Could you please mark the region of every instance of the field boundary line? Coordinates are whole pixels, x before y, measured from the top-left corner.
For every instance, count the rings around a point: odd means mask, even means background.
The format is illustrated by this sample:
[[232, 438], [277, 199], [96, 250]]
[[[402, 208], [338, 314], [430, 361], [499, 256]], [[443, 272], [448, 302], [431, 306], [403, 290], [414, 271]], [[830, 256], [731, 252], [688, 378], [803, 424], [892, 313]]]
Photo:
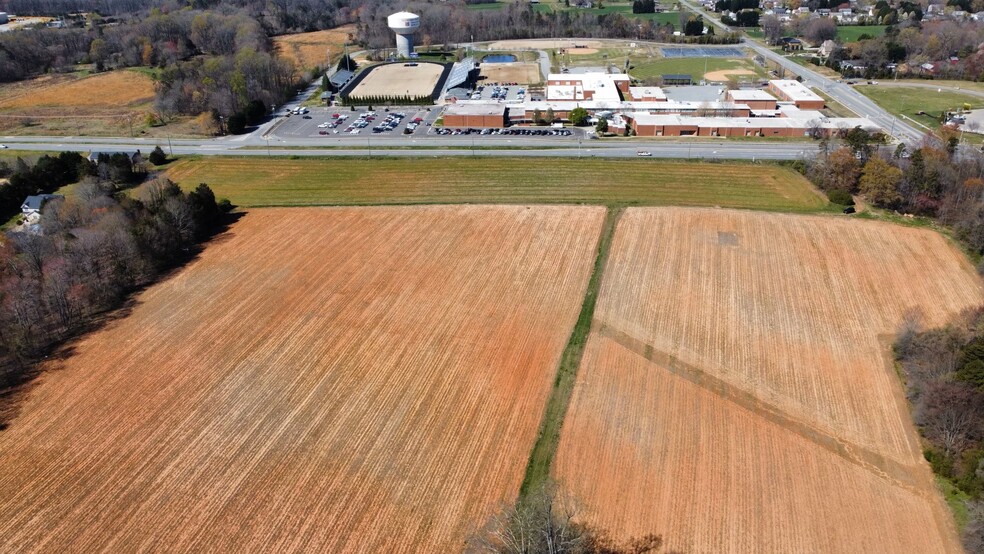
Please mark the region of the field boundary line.
[[594, 328], [598, 333], [612, 340], [627, 350], [644, 358], [669, 372], [690, 382], [776, 425], [801, 437], [897, 486], [927, 499], [934, 491], [928, 482], [917, 474], [918, 466], [908, 465], [836, 436], [790, 415], [777, 406], [762, 400], [753, 394], [709, 373], [698, 367], [682, 361], [642, 340], [598, 320]]
[[532, 449], [519, 493], [519, 502], [523, 501], [526, 496], [548, 480], [559, 443], [562, 426], [567, 413], [574, 387], [576, 374], [581, 362], [594, 319], [594, 312], [604, 272], [617, 224], [625, 208], [609, 206], [599, 237], [596, 256], [579, 315], [561, 357], [557, 372], [536, 440]]

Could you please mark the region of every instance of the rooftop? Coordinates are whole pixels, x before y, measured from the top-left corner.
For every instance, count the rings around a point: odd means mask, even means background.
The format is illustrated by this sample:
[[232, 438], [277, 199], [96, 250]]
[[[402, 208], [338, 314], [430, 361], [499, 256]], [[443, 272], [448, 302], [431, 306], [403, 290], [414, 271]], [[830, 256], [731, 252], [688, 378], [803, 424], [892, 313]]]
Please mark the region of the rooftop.
[[776, 101], [776, 98], [763, 90], [755, 89], [740, 89], [727, 92], [734, 101]]
[[475, 103], [463, 103], [456, 103], [448, 104], [445, 110], [445, 115], [476, 116], [504, 116], [506, 106], [501, 104]]
[[788, 98], [793, 101], [824, 101], [821, 97], [800, 82], [795, 80], [790, 80], [770, 80], [769, 83], [776, 89], [782, 92]]

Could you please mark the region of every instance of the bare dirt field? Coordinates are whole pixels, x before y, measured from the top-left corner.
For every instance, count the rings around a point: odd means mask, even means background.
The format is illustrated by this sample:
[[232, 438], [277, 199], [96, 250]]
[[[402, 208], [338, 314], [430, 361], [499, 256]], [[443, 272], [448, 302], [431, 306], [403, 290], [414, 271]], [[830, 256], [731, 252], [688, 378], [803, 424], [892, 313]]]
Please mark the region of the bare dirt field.
[[482, 63], [480, 66], [480, 80], [484, 80], [484, 82], [495, 82], [499, 83], [510, 82], [514, 82], [520, 84], [537, 84], [542, 82], [539, 63], [527, 63], [515, 62], [513, 63]]
[[732, 69], [728, 70], [724, 70], [708, 72], [704, 76], [704, 80], [722, 82], [730, 80], [732, 76], [753, 76], [757, 74], [753, 71], [742, 69]]
[[316, 67], [326, 68], [331, 61], [342, 53], [343, 46], [350, 36], [356, 33], [355, 25], [346, 25], [337, 28], [319, 31], [280, 36], [273, 39], [276, 50], [282, 57], [294, 61], [300, 68], [309, 69]]
[[570, 55], [588, 55], [597, 54], [600, 50], [596, 48], [568, 48], [563, 52]]
[[920, 308], [927, 326], [939, 325], [962, 309], [980, 304], [984, 296], [979, 278], [964, 257], [937, 233], [875, 222], [705, 209], [628, 209], [619, 224], [604, 276], [593, 326], [562, 435], [554, 472], [585, 505], [585, 518], [621, 536], [662, 533], [673, 548], [689, 552], [958, 552], [954, 527], [923, 458], [891, 360], [890, 341], [907, 310]]
[[377, 66], [371, 69], [371, 73], [367, 76], [348, 94], [353, 97], [380, 96], [426, 96], [431, 94], [443, 71], [443, 66], [434, 63], [418, 62], [416, 66], [408, 66], [403, 63], [394, 63]]
[[250, 212], [186, 268], [138, 296], [130, 314], [79, 341], [69, 359], [52, 364], [22, 406], [21, 415], [0, 436], [0, 551], [37, 551], [447, 552], [459, 549], [465, 536], [501, 503], [515, 499], [561, 353], [579, 311], [593, 262], [604, 210], [590, 207], [431, 206], [423, 207], [266, 209]]

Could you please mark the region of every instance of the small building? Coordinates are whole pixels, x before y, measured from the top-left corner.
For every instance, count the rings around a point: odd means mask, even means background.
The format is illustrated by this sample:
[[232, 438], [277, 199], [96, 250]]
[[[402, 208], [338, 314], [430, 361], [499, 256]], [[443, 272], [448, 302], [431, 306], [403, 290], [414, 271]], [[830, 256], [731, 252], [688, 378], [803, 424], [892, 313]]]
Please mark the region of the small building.
[[803, 50], [804, 46], [803, 42], [799, 39], [794, 37], [784, 37], [779, 39], [778, 43], [784, 51], [798, 51]]
[[755, 89], [739, 89], [737, 90], [730, 90], [726, 92], [726, 100], [734, 103], [747, 105], [752, 110], [777, 110], [777, 99], [763, 90]]
[[692, 76], [688, 74], [663, 74], [661, 77], [663, 85], [670, 86], [689, 86], [693, 84]]
[[781, 79], [779, 80], [770, 80], [768, 87], [769, 91], [776, 95], [779, 99], [791, 102], [798, 108], [805, 109], [819, 110], [825, 108], [825, 102], [823, 98], [798, 81], [789, 79]]
[[835, 52], [838, 47], [836, 43], [832, 40], [827, 39], [822, 43], [818, 52], [818, 55], [823, 58], [826, 58]]
[[348, 70], [340, 69], [328, 77], [330, 91], [336, 93], [342, 90], [354, 77], [354, 72]]
[[44, 205], [49, 201], [57, 199], [62, 199], [65, 197], [61, 195], [45, 194], [33, 195], [27, 197], [21, 206], [21, 212], [26, 215], [36, 214], [40, 213]]
[[474, 104], [454, 103], [448, 105], [443, 114], [443, 123], [445, 127], [456, 127], [501, 128], [506, 126], [508, 112], [506, 106], [499, 104]]

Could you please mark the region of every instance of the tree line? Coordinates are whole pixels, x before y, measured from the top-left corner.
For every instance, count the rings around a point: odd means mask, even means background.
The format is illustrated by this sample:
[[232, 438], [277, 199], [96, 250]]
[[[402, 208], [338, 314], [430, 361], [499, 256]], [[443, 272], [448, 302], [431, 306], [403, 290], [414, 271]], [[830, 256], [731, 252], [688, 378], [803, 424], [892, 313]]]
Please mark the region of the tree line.
[[946, 327], [926, 330], [921, 328], [921, 314], [913, 311], [907, 314], [894, 346], [896, 358], [903, 371], [914, 420], [928, 443], [923, 452], [934, 472], [958, 492], [957, 500], [968, 510], [962, 537], [967, 552], [984, 552], [984, 307], [963, 313]]
[[808, 162], [807, 175], [823, 190], [862, 195], [874, 206], [933, 219], [939, 224], [952, 229], [954, 235], [975, 256], [984, 255], [984, 156], [979, 152], [958, 151], [958, 132], [944, 125], [937, 135], [928, 135], [920, 146], [910, 151], [901, 144], [892, 155], [874, 152], [874, 146], [884, 137], [870, 135], [857, 128], [846, 135], [845, 145], [834, 150], [828, 140], [821, 141], [820, 155]]
[[[224, 223], [228, 202], [219, 203], [205, 183], [188, 193], [164, 178], [153, 179], [124, 195], [120, 185], [86, 169], [87, 160], [65, 152], [27, 170], [33, 174], [48, 173], [52, 169], [36, 169], [39, 165], [56, 166], [80, 181], [71, 196], [46, 202], [38, 226], [6, 232], [0, 246], [0, 399], [10, 400], [9, 391], [30, 377], [33, 362], [51, 353], [58, 343], [82, 331], [103, 313], [120, 306], [130, 292], [153, 281], [162, 271], [187, 258], [193, 247], [206, 239]], [[0, 424], [11, 415], [10, 402], [0, 405]]]
[[[922, 330], [922, 314], [915, 312], [906, 313], [894, 346], [895, 355], [903, 372], [914, 420], [927, 442], [924, 454], [936, 474], [947, 481], [963, 500], [969, 517], [962, 536], [969, 552], [984, 552], [984, 311], [984, 307], [962, 314], [943, 329]], [[856, 128], [844, 135], [842, 147], [833, 148], [828, 140], [821, 141], [820, 154], [806, 166], [806, 171], [811, 180], [827, 193], [832, 202], [847, 205], [854, 203], [852, 195], [859, 195], [876, 207], [926, 217], [947, 228], [972, 256], [980, 260], [984, 253], [984, 153], [959, 148], [959, 137], [954, 129], [944, 126], [934, 135], [927, 135], [920, 146], [910, 151], [900, 144], [892, 154], [874, 149], [884, 138]], [[977, 268], [984, 273], [984, 262]]]

